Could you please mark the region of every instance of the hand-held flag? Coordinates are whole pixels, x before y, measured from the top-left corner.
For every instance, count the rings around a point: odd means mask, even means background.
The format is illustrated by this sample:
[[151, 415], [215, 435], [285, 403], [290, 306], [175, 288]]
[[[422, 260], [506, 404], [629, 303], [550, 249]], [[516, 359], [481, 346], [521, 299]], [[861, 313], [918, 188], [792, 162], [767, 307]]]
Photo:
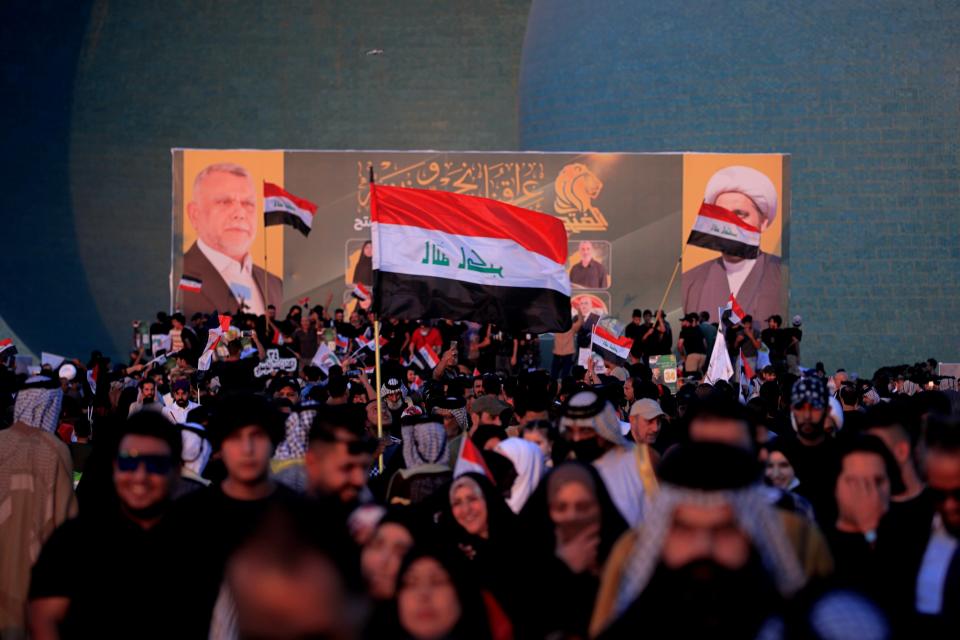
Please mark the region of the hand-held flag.
[[571, 325], [569, 276], [566, 269], [567, 235], [561, 219], [494, 200], [451, 193], [371, 184], [371, 235], [373, 243], [374, 305], [379, 315], [403, 319], [430, 318], [468, 319], [479, 323], [494, 323], [514, 333], [537, 333], [568, 330]]

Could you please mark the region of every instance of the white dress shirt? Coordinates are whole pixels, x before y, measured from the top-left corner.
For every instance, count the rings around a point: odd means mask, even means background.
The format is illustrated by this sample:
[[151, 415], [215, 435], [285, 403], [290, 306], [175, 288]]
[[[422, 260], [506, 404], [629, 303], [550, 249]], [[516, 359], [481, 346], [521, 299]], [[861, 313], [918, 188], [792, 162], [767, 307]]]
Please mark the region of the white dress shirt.
[[917, 612], [924, 614], [937, 615], [942, 612], [944, 585], [951, 562], [958, 545], [958, 539], [945, 530], [940, 514], [935, 514], [933, 521], [931, 535], [918, 574], [915, 593], [916, 597], [915, 604]]
[[247, 307], [247, 314], [265, 315], [265, 304], [259, 286], [263, 284], [255, 282], [252, 271], [253, 267], [252, 259], [248, 253], [241, 263], [212, 248], [198, 238], [197, 244], [203, 254], [219, 273], [235, 296], [238, 303], [242, 300]]

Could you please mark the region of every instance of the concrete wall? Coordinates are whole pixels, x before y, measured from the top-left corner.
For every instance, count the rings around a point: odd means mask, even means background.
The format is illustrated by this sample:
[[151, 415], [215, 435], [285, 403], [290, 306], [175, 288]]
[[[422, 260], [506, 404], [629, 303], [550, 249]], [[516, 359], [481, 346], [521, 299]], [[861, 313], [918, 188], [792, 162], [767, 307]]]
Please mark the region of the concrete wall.
[[[415, 149], [512, 149], [517, 147], [517, 86], [520, 56], [529, 0], [458, 1], [268, 2], [261, 1], [75, 2], [13, 0], [0, 7], [0, 120], [4, 132], [0, 200], [5, 217], [0, 266], [0, 315], [30, 347], [84, 357], [94, 347], [120, 355], [130, 343], [130, 319], [148, 317], [169, 303], [171, 147]], [[365, 55], [371, 49], [383, 49], [383, 55]]]
[[870, 374], [875, 366], [926, 359], [960, 360], [956, 318], [960, 317], [960, 236], [958, 148], [960, 125], [960, 4], [927, 0], [865, 2], [744, 0], [736, 3], [686, 2], [535, 0], [524, 43], [520, 95], [520, 137], [522, 149], [571, 150], [787, 152], [792, 154], [791, 311], [805, 317], [804, 361], [809, 365], [821, 358], [829, 367], [846, 366]]

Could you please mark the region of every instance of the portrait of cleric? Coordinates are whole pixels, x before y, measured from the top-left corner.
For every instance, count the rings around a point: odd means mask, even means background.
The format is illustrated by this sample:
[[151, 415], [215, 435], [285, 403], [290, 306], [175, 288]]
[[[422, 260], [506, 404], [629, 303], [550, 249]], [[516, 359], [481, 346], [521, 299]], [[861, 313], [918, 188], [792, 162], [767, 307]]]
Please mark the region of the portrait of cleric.
[[607, 266], [609, 262], [611, 251], [610, 243], [605, 241], [593, 241], [585, 240], [580, 242], [576, 249], [575, 262], [569, 271], [570, 280], [573, 287], [591, 289], [607, 289], [610, 285], [610, 274]]
[[[781, 306], [781, 261], [779, 257], [760, 251], [756, 258], [748, 258], [722, 253], [715, 259], [704, 263], [684, 273], [682, 280], [683, 308], [685, 313], [709, 312], [714, 316], [718, 308], [726, 305], [732, 292], [744, 310], [755, 318], [764, 319], [784, 312]], [[744, 223], [760, 230], [761, 236], [770, 226], [778, 213], [778, 196], [775, 184], [763, 173], [747, 166], [728, 166], [716, 172], [707, 183], [703, 202], [724, 208], [736, 215]]]
[[257, 238], [258, 220], [257, 194], [253, 179], [245, 167], [232, 163], [216, 163], [203, 168], [194, 179], [192, 197], [187, 206], [187, 216], [197, 235], [197, 241], [185, 252], [183, 260], [183, 276], [202, 281], [199, 291], [182, 291], [181, 311], [188, 317], [197, 312], [236, 311], [242, 307], [249, 313], [264, 315], [269, 304], [278, 305], [282, 302], [282, 280], [253, 264], [251, 250]]

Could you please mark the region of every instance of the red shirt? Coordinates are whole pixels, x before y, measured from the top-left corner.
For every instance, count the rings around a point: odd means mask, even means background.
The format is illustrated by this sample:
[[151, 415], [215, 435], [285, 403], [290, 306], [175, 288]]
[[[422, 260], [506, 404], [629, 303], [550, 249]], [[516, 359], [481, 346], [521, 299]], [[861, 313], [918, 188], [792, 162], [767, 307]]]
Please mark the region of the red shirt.
[[442, 337], [438, 329], [431, 327], [425, 337], [422, 333], [422, 328], [418, 328], [411, 334], [411, 343], [414, 353], [421, 347], [425, 346], [432, 348], [436, 351], [442, 347]]

